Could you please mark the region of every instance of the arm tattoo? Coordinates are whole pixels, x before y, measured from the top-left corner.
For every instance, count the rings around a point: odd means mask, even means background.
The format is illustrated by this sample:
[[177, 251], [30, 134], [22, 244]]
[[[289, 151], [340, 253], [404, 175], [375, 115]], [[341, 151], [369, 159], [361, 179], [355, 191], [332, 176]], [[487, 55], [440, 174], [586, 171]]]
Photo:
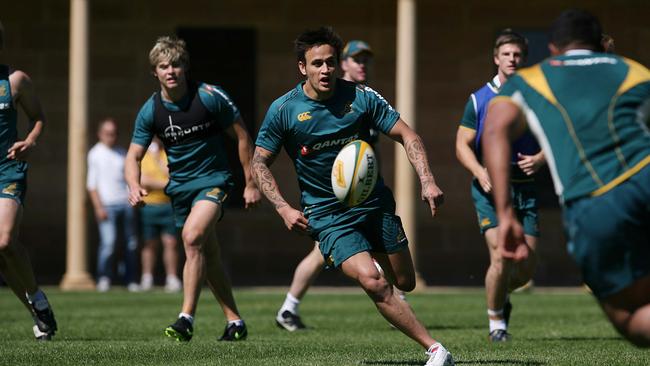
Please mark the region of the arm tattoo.
[[252, 159], [252, 174], [258, 187], [266, 197], [274, 206], [277, 209], [288, 205], [280, 193], [276, 181], [269, 168], [269, 163], [273, 160], [273, 156], [264, 156], [256, 150]]
[[416, 138], [406, 142], [404, 146], [409, 160], [416, 171], [416, 172], [421, 181], [426, 178], [433, 178], [433, 175], [430, 169], [424, 145], [420, 137], [416, 135]]

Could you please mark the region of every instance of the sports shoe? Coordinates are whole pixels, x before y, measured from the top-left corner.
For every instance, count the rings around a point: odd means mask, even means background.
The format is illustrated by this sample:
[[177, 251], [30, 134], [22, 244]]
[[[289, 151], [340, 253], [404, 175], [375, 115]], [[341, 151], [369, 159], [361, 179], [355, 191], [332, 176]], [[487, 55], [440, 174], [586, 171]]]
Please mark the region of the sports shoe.
[[56, 334], [57, 328], [57, 323], [53, 312], [47, 298], [37, 301], [33, 302], [28, 299], [27, 301], [31, 308], [32, 313], [34, 322], [36, 327], [42, 333], [46, 333], [50, 337]]
[[106, 277], [100, 277], [98, 281], [96, 286], [96, 290], [99, 292], [105, 292], [109, 291], [111, 286], [111, 282], [110, 278]]
[[172, 338], [180, 342], [189, 342], [193, 335], [193, 327], [190, 321], [183, 317], [179, 317], [176, 322], [170, 325], [165, 329], [164, 334], [168, 337]]
[[247, 335], [247, 330], [246, 326], [243, 322], [241, 325], [231, 324], [227, 324], [223, 334], [218, 340], [221, 341], [237, 341], [246, 339]]
[[425, 353], [430, 357], [425, 364], [425, 366], [454, 366], [455, 363], [451, 354], [443, 345], [439, 343], [435, 343]]
[[48, 334], [50, 333], [41, 332], [37, 325], [34, 325], [32, 329], [33, 329], [34, 337], [35, 335], [36, 340], [41, 341], [49, 341], [52, 339], [52, 335]]
[[508, 327], [511, 314], [513, 308], [512, 304], [509, 299], [508, 299], [504, 305], [503, 311], [503, 315], [506, 325]]
[[133, 293], [142, 291], [141, 290], [141, 288], [139, 284], [135, 282], [132, 282], [127, 285], [127, 291]]
[[146, 273], [147, 274], [142, 274], [141, 279], [140, 285], [140, 289], [143, 291], [149, 291], [153, 288], [154, 282], [154, 280], [152, 274]]
[[303, 330], [307, 328], [302, 322], [300, 316], [289, 311], [288, 309], [283, 312], [277, 314], [276, 319], [276, 325], [279, 327], [291, 332], [299, 330]]
[[488, 337], [489, 341], [494, 342], [505, 342], [509, 341], [511, 336], [510, 335], [506, 330], [500, 329], [496, 329], [491, 332], [490, 332]]
[[182, 283], [178, 277], [174, 276], [167, 276], [166, 281], [165, 287], [164, 288], [165, 292], [172, 293], [178, 292], [182, 290]]

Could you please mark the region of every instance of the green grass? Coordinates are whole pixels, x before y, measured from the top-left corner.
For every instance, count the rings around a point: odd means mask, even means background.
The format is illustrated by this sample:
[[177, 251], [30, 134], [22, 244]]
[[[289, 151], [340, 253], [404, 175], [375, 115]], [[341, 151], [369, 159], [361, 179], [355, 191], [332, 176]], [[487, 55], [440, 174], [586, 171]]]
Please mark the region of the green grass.
[[[91, 293], [66, 293], [50, 288], [47, 292], [56, 312], [60, 330], [52, 343], [34, 342], [31, 330], [31, 320], [25, 310], [7, 289], [0, 289], [0, 365], [337, 365], [422, 365], [426, 359], [422, 349], [399, 332], [391, 329], [378, 314], [369, 299], [359, 291], [311, 292], [301, 306], [301, 315], [311, 330], [292, 334], [278, 329], [274, 323], [274, 315], [284, 298], [282, 291], [239, 289], [235, 294], [249, 329], [248, 341], [233, 343], [216, 342], [224, 327], [223, 315], [209, 292], [204, 292], [199, 306], [194, 339], [188, 344], [175, 343], [163, 337], [163, 329], [173, 321], [180, 308], [181, 297], [160, 292], [133, 294], [117, 290], [105, 294]], [[514, 337], [511, 343], [494, 345], [486, 342], [487, 328], [483, 291], [473, 290], [438, 294], [432, 292], [409, 295], [408, 300], [430, 332], [450, 349], [459, 365], [650, 365], [650, 352], [635, 348], [620, 338], [610, 325], [591, 296], [578, 293], [550, 293], [516, 294], [513, 298], [514, 310], [510, 330]]]

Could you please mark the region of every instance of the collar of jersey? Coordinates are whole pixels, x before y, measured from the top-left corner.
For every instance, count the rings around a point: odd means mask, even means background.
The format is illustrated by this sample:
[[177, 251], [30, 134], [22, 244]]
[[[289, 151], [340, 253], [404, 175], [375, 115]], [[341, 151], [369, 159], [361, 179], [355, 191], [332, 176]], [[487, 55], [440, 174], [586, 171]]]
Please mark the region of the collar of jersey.
[[584, 56], [593, 54], [594, 52], [590, 50], [586, 49], [571, 49], [573, 50], [569, 50], [564, 53], [565, 56]]

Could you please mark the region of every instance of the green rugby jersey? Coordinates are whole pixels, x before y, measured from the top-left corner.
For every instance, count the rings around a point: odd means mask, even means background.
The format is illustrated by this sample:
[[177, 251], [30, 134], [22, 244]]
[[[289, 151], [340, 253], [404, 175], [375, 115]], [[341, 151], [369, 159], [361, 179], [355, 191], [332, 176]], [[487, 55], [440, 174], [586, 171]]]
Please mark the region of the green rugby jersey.
[[8, 149], [17, 141], [17, 112], [11, 90], [11, 86], [9, 81], [10, 69], [7, 65], [0, 65], [0, 152], [0, 166], [5, 167], [12, 165], [21, 166], [21, 169], [26, 169], [27, 165], [24, 161], [11, 160], [6, 157]]
[[358, 139], [368, 141], [370, 127], [387, 134], [399, 119], [399, 115], [380, 94], [369, 87], [337, 78], [335, 94], [324, 102], [311, 99], [304, 94], [303, 88], [304, 82], [299, 83], [296, 87], [272, 103], [262, 124], [256, 141], [256, 145], [277, 154], [283, 146], [292, 161], [296, 170], [301, 196], [301, 205], [306, 215], [322, 216], [328, 214], [336, 215], [341, 214], [349, 217], [376, 209], [382, 204], [381, 195], [386, 189], [380, 176], [373, 192], [369, 198], [361, 204], [349, 209], [338, 201], [331, 186], [331, 171], [335, 158], [342, 147], [349, 142]]
[[173, 190], [176, 186], [188, 184], [196, 188], [212, 186], [228, 187], [232, 185], [232, 176], [229, 168], [223, 140], [223, 131], [229, 127], [240, 117], [238, 109], [223, 90], [215, 86], [204, 83], [196, 84], [188, 81], [188, 94], [177, 103], [162, 100], [159, 92], [154, 93], [143, 106], [137, 116], [133, 133], [132, 143], [147, 147], [155, 134], [163, 141], [168, 159], [170, 178], [169, 190]]
[[650, 162], [650, 134], [647, 127], [650, 102], [650, 71], [636, 62], [619, 56], [582, 50], [572, 50], [561, 56], [550, 58], [534, 66], [521, 70], [502, 87], [498, 96], [493, 99], [492, 103], [502, 100], [511, 101], [521, 109], [529, 127], [542, 145], [554, 181], [556, 192], [564, 203], [583, 196], [602, 194], [633, 175]]

